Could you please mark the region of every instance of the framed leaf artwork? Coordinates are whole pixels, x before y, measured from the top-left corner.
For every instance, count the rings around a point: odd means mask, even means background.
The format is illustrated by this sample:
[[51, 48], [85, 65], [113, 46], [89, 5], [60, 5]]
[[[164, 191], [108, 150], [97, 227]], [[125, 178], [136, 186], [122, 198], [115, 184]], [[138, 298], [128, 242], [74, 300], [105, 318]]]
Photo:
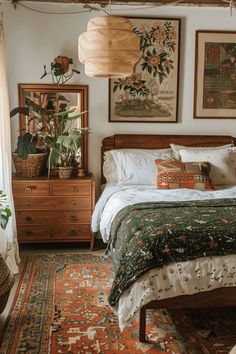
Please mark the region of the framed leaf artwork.
[[196, 34], [195, 67], [194, 107], [194, 118], [221, 119], [236, 119], [236, 32], [224, 31], [220, 31], [198, 30]]
[[135, 64], [133, 74], [127, 78], [109, 79], [109, 122], [148, 122], [175, 123], [178, 119], [178, 93], [179, 71], [180, 24], [180, 19], [170, 18], [129, 18], [133, 26], [133, 30], [140, 39], [140, 60]]

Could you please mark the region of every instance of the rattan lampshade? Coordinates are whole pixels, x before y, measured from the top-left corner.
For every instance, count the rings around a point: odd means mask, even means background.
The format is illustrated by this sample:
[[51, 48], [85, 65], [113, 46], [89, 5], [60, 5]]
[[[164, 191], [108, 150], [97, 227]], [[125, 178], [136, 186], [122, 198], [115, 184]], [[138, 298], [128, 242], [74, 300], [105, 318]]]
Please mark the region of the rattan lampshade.
[[99, 17], [95, 17], [88, 22], [87, 32], [82, 33], [79, 37], [78, 49], [79, 53], [79, 61], [85, 64], [85, 74], [92, 77], [103, 77], [116, 78], [125, 77], [131, 75], [135, 64], [140, 59], [140, 42], [139, 38], [132, 30], [132, 25], [130, 21], [124, 17], [114, 16], [103, 16]]

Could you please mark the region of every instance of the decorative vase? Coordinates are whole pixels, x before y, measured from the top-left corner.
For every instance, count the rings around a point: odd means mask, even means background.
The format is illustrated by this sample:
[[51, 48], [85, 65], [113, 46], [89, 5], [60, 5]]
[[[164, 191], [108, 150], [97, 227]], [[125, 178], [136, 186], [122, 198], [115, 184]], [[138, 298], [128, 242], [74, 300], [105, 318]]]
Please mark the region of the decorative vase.
[[61, 166], [59, 167], [58, 168], [58, 172], [59, 178], [70, 178], [72, 176], [73, 166]]

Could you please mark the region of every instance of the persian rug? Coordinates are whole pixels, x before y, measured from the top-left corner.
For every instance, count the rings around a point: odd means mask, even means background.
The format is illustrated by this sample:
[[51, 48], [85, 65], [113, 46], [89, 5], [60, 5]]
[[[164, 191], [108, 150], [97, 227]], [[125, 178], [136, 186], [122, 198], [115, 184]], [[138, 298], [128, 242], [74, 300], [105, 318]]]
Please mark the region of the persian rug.
[[140, 343], [138, 339], [138, 318], [134, 319], [131, 325], [122, 332], [120, 332], [116, 315], [111, 310], [107, 302], [107, 298], [112, 281], [113, 269], [110, 259], [104, 256], [98, 256], [82, 254], [64, 255], [48, 255], [30, 256], [25, 265], [11, 310], [2, 333], [0, 350], [1, 354], [41, 353], [82, 354], [102, 353], [113, 354], [117, 353], [136, 354], [140, 353], [157, 354], [161, 353], [184, 354], [228, 354], [230, 350], [236, 343], [236, 312], [231, 309], [191, 310], [177, 310], [169, 312], [162, 310], [149, 311], [147, 322], [147, 331], [155, 341], [155, 344]]

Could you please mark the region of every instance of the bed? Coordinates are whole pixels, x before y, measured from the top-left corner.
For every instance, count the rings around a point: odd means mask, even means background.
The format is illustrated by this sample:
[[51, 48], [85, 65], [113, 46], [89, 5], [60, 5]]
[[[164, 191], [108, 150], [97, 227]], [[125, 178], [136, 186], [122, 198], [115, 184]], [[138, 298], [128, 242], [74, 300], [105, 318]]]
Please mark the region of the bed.
[[[139, 278], [124, 291], [125, 295], [122, 294], [117, 305], [112, 308], [122, 316], [124, 312], [128, 318], [123, 321], [129, 323], [129, 321], [136, 312], [140, 310], [140, 325], [139, 340], [143, 342], [147, 341], [146, 334], [146, 313], [147, 309], [161, 308], [170, 309], [175, 308], [231, 306], [236, 306], [236, 287], [235, 254], [231, 251], [229, 256], [224, 254], [219, 256], [202, 257], [184, 262], [176, 262], [176, 264], [169, 264], [165, 265], [165, 272], [173, 271], [173, 267], [187, 267], [186, 269], [195, 271], [195, 277], [190, 273], [192, 290], [181, 291], [175, 291], [171, 285], [168, 285], [166, 294], [154, 297], [158, 290], [158, 284], [155, 283], [155, 288], [151, 294], [141, 296], [134, 309], [130, 309], [129, 303], [132, 301], [132, 294], [139, 294], [142, 288], [147, 287], [146, 273], [142, 274]], [[116, 271], [116, 252], [115, 248], [109, 241], [109, 235], [111, 228], [114, 223], [115, 215], [125, 207], [125, 202], [129, 205], [138, 205], [140, 202], [153, 201], [158, 192], [158, 197], [162, 202], [162, 195], [169, 195], [168, 200], [175, 201], [175, 193], [174, 189], [166, 191], [162, 189], [159, 193], [155, 186], [138, 185], [138, 186], [132, 184], [124, 185], [116, 184], [106, 187], [103, 193], [97, 204], [92, 220], [92, 228], [94, 232], [101, 231], [104, 241], [109, 244]], [[190, 135], [155, 135], [133, 134], [118, 134], [104, 139], [102, 143], [102, 171], [103, 169], [104, 156], [108, 151], [124, 149], [143, 149], [152, 151], [154, 149], [169, 149], [171, 144], [189, 147], [211, 147], [213, 151], [216, 151], [217, 156], [221, 154], [222, 150], [227, 149], [229, 145], [235, 146], [235, 140], [232, 136]], [[236, 200], [236, 186], [232, 186], [223, 189], [219, 188], [215, 191], [202, 191], [192, 192], [187, 188], [179, 189], [178, 193], [181, 194], [181, 203], [186, 201], [190, 198], [195, 200], [204, 198], [208, 200], [208, 196], [213, 199], [217, 198], [225, 201]], [[200, 268], [212, 263], [212, 267], [221, 272], [221, 267], [225, 267], [225, 273], [220, 273], [228, 276], [229, 280], [220, 283], [216, 281], [213, 286], [206, 286], [211, 281], [206, 279], [206, 285], [200, 288], [200, 283], [204, 283], [204, 274], [198, 277], [196, 270]], [[157, 281], [155, 277], [160, 278], [165, 276], [161, 272], [162, 270], [151, 269], [147, 273], [149, 277], [149, 283], [151, 278]], [[111, 206], [117, 204], [119, 204], [118, 211], [110, 213]], [[106, 180], [102, 172], [101, 179], [101, 185], [106, 185]], [[199, 285], [194, 287], [194, 281], [200, 281]], [[107, 213], [102, 220], [102, 213], [105, 213], [107, 205]], [[126, 200], [121, 202], [120, 196]], [[122, 330], [125, 325], [120, 324]], [[131, 189], [131, 197], [129, 194], [129, 189]]]

